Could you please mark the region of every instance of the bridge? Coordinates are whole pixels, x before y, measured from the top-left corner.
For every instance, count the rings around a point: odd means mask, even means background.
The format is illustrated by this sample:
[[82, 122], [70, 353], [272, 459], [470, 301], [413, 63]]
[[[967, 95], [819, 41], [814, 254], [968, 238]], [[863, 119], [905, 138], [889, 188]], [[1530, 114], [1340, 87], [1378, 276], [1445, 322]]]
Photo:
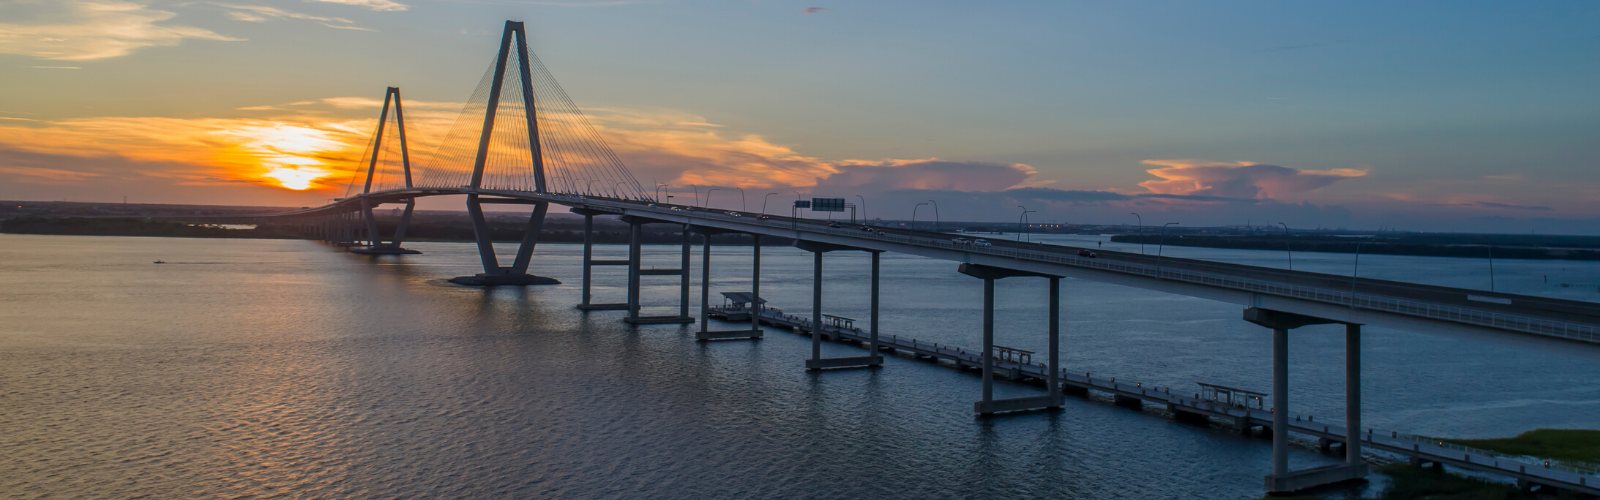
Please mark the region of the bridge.
[[[1064, 278], [1082, 279], [1239, 304], [1242, 319], [1269, 329], [1273, 338], [1271, 406], [1235, 416], [1271, 429], [1273, 449], [1266, 490], [1277, 494], [1366, 476], [1362, 446], [1391, 450], [1400, 445], [1361, 431], [1360, 344], [1364, 325], [1504, 343], [1600, 353], [1600, 304], [1102, 250], [1097, 257], [1079, 256], [1079, 248], [1014, 241], [978, 246], [939, 232], [859, 225], [666, 203], [649, 195], [528, 48], [523, 23], [507, 21], [496, 58], [456, 122], [424, 166], [412, 167], [399, 88], [388, 88], [378, 126], [344, 197], [324, 206], [276, 214], [221, 218], [183, 217], [195, 221], [293, 225], [318, 238], [370, 254], [409, 253], [402, 245], [416, 199], [433, 196], [464, 196], [484, 272], [451, 280], [468, 286], [522, 286], [556, 283], [529, 270], [549, 206], [558, 205], [585, 217], [581, 310], [623, 310], [623, 321], [638, 325], [699, 323], [699, 341], [761, 339], [764, 308], [760, 303], [761, 237], [780, 237], [813, 254], [813, 298], [808, 325], [824, 325], [822, 269], [826, 253], [863, 252], [871, 262], [871, 305], [866, 331], [859, 336], [868, 354], [854, 357], [822, 358], [822, 334], [813, 334], [808, 370], [883, 366], [885, 350], [907, 348], [879, 337], [879, 255], [888, 251], [953, 262], [955, 270], [982, 283], [982, 346], [974, 355], [962, 349], [958, 358], [981, 369], [983, 390], [972, 411], [981, 415], [1062, 407], [1064, 389], [1096, 387], [1097, 381], [1066, 376], [1059, 365], [1060, 281]], [[1320, 426], [1320, 431], [1290, 422], [1288, 334], [1299, 327], [1320, 324], [1344, 325], [1346, 345], [1346, 408], [1343, 426]], [[994, 355], [994, 281], [1012, 278], [1041, 280], [1049, 297], [1042, 306], [1049, 318], [1047, 362], [1038, 368], [1008, 367]], [[726, 331], [709, 330], [710, 235], [744, 233], [754, 240], [749, 327]], [[496, 256], [483, 205], [527, 205], [533, 208], [511, 266], [502, 265]], [[1342, 443], [1346, 461], [1336, 466], [1291, 472], [1287, 458], [1290, 430]], [[683, 231], [680, 269], [642, 269], [642, 226], [666, 223]], [[597, 260], [592, 256], [594, 217], [616, 217], [631, 226], [627, 260]], [[648, 276], [676, 277], [681, 282], [678, 315], [641, 316], [641, 281]], [[627, 266], [627, 303], [605, 304], [590, 301], [592, 266]], [[992, 387], [997, 373], [1022, 369], [1043, 380], [1046, 391], [1034, 398], [994, 399]], [[1597, 493], [1582, 474], [1527, 474], [1513, 476], [1532, 485]], [[695, 233], [702, 237], [700, 308], [697, 318], [690, 313], [691, 252]], [[406, 207], [393, 234], [381, 234], [372, 209], [388, 203]], [[1205, 403], [1180, 397], [1162, 403], [1190, 409]], [[1472, 456], [1463, 460], [1427, 454], [1434, 463], [1474, 464]]]

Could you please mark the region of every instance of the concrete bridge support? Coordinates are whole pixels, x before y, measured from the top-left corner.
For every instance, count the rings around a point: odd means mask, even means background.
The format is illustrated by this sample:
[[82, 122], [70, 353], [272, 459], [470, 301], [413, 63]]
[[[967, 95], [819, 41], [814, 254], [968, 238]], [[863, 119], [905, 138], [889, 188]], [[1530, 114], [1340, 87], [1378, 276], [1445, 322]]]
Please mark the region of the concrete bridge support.
[[[763, 338], [763, 331], [759, 327], [759, 317], [756, 309], [759, 305], [759, 299], [752, 301], [751, 308], [752, 323], [749, 329], [714, 331], [709, 330], [710, 289], [711, 243], [712, 236], [723, 232], [713, 229], [700, 227], [696, 229], [703, 237], [702, 261], [700, 327], [696, 334], [696, 341], [748, 339], [755, 340]], [[757, 237], [754, 259], [753, 290], [758, 290], [759, 270], [759, 237]], [[752, 297], [758, 297], [757, 291], [752, 291]]]
[[[883, 365], [883, 358], [876, 348], [876, 325], [879, 288], [878, 274], [874, 272], [872, 276], [871, 293], [871, 311], [873, 338], [873, 348], [867, 356], [828, 358], [821, 358], [821, 345], [824, 328], [822, 309], [822, 274], [823, 254], [830, 251], [851, 250], [865, 250], [859, 248], [815, 242], [796, 241], [796, 247], [813, 253], [813, 302], [811, 327], [812, 341], [812, 357], [806, 361], [806, 369], [812, 371], [833, 368], [877, 367]], [[874, 269], [876, 270], [877, 252], [866, 250], [873, 254]]]
[[381, 233], [373, 213], [374, 205], [363, 199], [361, 217], [366, 220], [367, 240], [367, 247], [352, 249], [352, 253], [372, 255], [399, 255], [420, 254], [420, 251], [406, 249], [401, 247], [414, 210], [415, 199], [408, 199], [390, 242], [386, 243], [381, 239]]
[[[1060, 310], [1059, 283], [1060, 277], [1010, 269], [972, 264], [961, 264], [957, 271], [983, 280], [983, 302], [982, 399], [974, 404], [974, 411], [982, 416], [1001, 412], [1031, 410], [1062, 407], [1063, 401], [1059, 381], [1059, 320]], [[1048, 367], [1047, 394], [1041, 396], [996, 400], [993, 396], [993, 382], [995, 373], [994, 358], [994, 282], [999, 279], [1028, 276], [1048, 278], [1050, 285], [1048, 343], [1050, 347]]]
[[[622, 220], [630, 225], [628, 301], [627, 305], [628, 315], [623, 321], [636, 325], [659, 324], [689, 324], [695, 321], [688, 313], [689, 288], [690, 238], [687, 225], [682, 225], [684, 232], [681, 267], [677, 269], [642, 269], [642, 253], [643, 225], [650, 223], [665, 222], [657, 220], [623, 216]], [[641, 316], [642, 280], [643, 276], [680, 276], [680, 302], [678, 315], [652, 316]]]
[[[609, 212], [603, 212], [574, 208], [572, 212], [584, 216], [582, 283], [580, 304], [575, 308], [586, 311], [603, 310], [629, 310], [630, 302], [616, 303], [592, 303], [592, 294], [593, 266], [629, 266], [632, 260], [598, 260], [593, 258], [593, 249], [594, 217], [598, 215], [609, 215]], [[630, 282], [632, 276], [630, 267]]]
[[1327, 484], [1364, 478], [1367, 472], [1365, 464], [1359, 459], [1359, 325], [1346, 325], [1347, 369], [1346, 378], [1347, 418], [1352, 425], [1347, 426], [1347, 438], [1352, 444], [1346, 443], [1346, 463], [1294, 471], [1290, 471], [1288, 461], [1289, 404], [1288, 371], [1288, 337], [1290, 329], [1319, 324], [1339, 323], [1331, 320], [1258, 308], [1249, 308], [1244, 311], [1244, 320], [1272, 329], [1273, 361], [1272, 423], [1271, 432], [1273, 442], [1271, 474], [1265, 477], [1265, 487], [1268, 493], [1276, 494], [1293, 492]]
[[[502, 198], [483, 198], [476, 194], [468, 194], [467, 206], [484, 272], [473, 276], [451, 278], [452, 283], [473, 286], [510, 286], [560, 284], [559, 280], [527, 274], [549, 204], [545, 202], [534, 202]], [[524, 231], [524, 235], [512, 266], [506, 267], [500, 266], [493, 246], [491, 228], [487, 222], [481, 205], [485, 203], [498, 204], [530, 204], [534, 207]]]

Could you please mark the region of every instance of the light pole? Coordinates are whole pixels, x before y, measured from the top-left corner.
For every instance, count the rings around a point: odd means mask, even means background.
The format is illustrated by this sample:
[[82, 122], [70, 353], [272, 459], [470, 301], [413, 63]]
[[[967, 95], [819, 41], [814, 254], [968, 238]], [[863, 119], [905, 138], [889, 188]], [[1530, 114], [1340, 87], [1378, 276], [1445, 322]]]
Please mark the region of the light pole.
[[940, 232], [940, 219], [938, 206], [936, 201], [932, 200], [929, 200], [929, 203], [931, 203], [935, 212], [935, 223], [934, 232]]
[[734, 187], [741, 192], [741, 212], [747, 212], [747, 206], [745, 196], [745, 191], [740, 187]]
[[1289, 229], [1286, 224], [1280, 221], [1279, 224], [1284, 227], [1285, 233], [1286, 252], [1288, 256], [1288, 269], [1292, 271], [1292, 250], [1290, 247], [1290, 236]]
[[1140, 247], [1142, 256], [1145, 252], [1142, 235], [1142, 217], [1137, 213], [1132, 213], [1132, 215], [1135, 215], [1138, 220], [1138, 231]]
[[865, 221], [868, 219], [866, 211], [866, 203], [864, 197], [861, 195], [855, 195], [861, 199], [862, 205], [862, 220]]
[[698, 186], [694, 184], [691, 184], [693, 191], [695, 203], [695, 207], [700, 205], [699, 201], [698, 192]]
[[1363, 242], [1358, 240], [1355, 249], [1355, 256], [1351, 284], [1350, 308], [1354, 309], [1354, 305], [1356, 290], [1357, 278], [1359, 270], [1359, 263], [1360, 249]]
[[910, 229], [913, 231], [917, 230], [915, 224], [917, 211], [920, 206], [927, 205], [929, 203], [917, 203], [914, 207], [910, 227]]
[[657, 182], [656, 199], [657, 201], [662, 200], [661, 195], [661, 189], [664, 187], [671, 187], [668, 185]]
[[710, 188], [707, 192], [707, 196], [705, 200], [705, 204], [701, 208], [709, 208], [709, 202], [711, 193], [717, 190], [719, 190], [722, 188]]
[[1176, 222], [1171, 222], [1163, 225], [1160, 236], [1158, 240], [1158, 278], [1161, 278], [1161, 261], [1164, 248], [1164, 233], [1167, 226], [1180, 224]]
[[767, 201], [770, 196], [776, 194], [780, 194], [775, 192], [770, 192], [765, 195], [763, 199], [763, 207], [761, 215], [765, 215], [766, 210], [767, 206]]
[[587, 190], [590, 196], [594, 196], [593, 183], [598, 181], [598, 179], [593, 180], [589, 180], [588, 183]]
[[1020, 242], [1024, 231], [1024, 225], [1027, 213], [1036, 213], [1036, 211], [1027, 210], [1024, 206], [1018, 205], [1023, 211], [1019, 217], [1019, 226], [1018, 233], [1016, 237], [1016, 241]]

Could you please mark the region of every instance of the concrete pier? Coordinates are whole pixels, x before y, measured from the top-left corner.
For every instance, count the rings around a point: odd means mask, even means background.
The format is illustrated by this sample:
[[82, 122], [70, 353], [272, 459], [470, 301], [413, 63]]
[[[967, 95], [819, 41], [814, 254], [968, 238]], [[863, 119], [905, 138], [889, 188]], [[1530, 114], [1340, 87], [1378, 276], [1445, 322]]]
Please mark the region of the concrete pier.
[[[1600, 496], [1600, 479], [1545, 463], [1526, 462], [1524, 457], [1503, 456], [1480, 450], [1466, 450], [1461, 447], [1399, 432], [1369, 430], [1286, 417], [1288, 432], [1314, 439], [1324, 438], [1343, 442], [1353, 435], [1359, 438], [1354, 440], [1361, 449], [1395, 454], [1429, 464], [1437, 463], [1464, 470], [1495, 475], [1542, 486]], [[1192, 397], [1193, 392], [1093, 377], [1086, 373], [1063, 370], [1057, 375], [1064, 393], [1086, 396], [1097, 393], [1166, 409], [1175, 416], [1185, 413], [1231, 425], [1236, 428], [1272, 427], [1275, 415], [1268, 410]], [[962, 367], [981, 366], [982, 360], [977, 350], [890, 335], [880, 339], [880, 349], [908, 359], [930, 362], [972, 373]], [[1351, 476], [1366, 469], [1365, 464], [1358, 470], [1346, 464], [1333, 464], [1335, 470], [1309, 469], [1289, 473], [1295, 478], [1287, 487], [1305, 483], [1322, 484], [1360, 478]], [[784, 313], [781, 309], [766, 307], [756, 315], [761, 323], [788, 331], [809, 334], [811, 324], [808, 319]], [[1015, 382], [1048, 380], [1047, 366], [995, 360], [996, 373], [1016, 373]], [[843, 329], [829, 325], [822, 325], [830, 336], [845, 344], [866, 347], [869, 337], [859, 328]], [[730, 311], [712, 307], [710, 318], [726, 318]], [[740, 310], [740, 322], [747, 312]]]

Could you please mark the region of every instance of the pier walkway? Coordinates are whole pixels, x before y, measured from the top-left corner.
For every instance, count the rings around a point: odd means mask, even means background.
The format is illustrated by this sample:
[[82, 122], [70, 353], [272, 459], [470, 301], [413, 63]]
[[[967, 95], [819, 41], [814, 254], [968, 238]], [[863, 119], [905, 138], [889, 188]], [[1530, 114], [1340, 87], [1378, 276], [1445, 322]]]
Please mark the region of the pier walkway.
[[[1528, 457], [1513, 457], [1398, 432], [1379, 432], [1369, 428], [1360, 441], [1368, 448], [1405, 457], [1413, 464], [1447, 465], [1465, 470], [1511, 478], [1524, 489], [1551, 488], [1600, 496], [1600, 471], [1568, 467], [1552, 461]], [[1246, 432], [1255, 427], [1270, 428], [1273, 420], [1272, 411], [1199, 398], [1197, 393], [1173, 393], [1170, 387], [1145, 386], [1141, 383], [1091, 377], [1089, 373], [1074, 373], [1063, 369], [1058, 378], [1064, 392], [1087, 396], [1090, 390], [1108, 394], [1119, 404], [1136, 405], [1152, 404], [1163, 407], [1175, 417], [1220, 421]], [[965, 371], [981, 368], [983, 361], [980, 351], [958, 346], [879, 334], [879, 350], [902, 353], [915, 359], [948, 362], [949, 366]], [[1316, 439], [1324, 450], [1344, 443], [1348, 434], [1344, 426], [1321, 423], [1297, 416], [1290, 421], [1288, 431]], [[1013, 381], [1043, 383], [1049, 374], [1043, 363], [1022, 363], [997, 357], [993, 361], [995, 373]], [[760, 311], [759, 320], [763, 324], [811, 336], [813, 328], [810, 318], [787, 314], [779, 309], [768, 307]], [[871, 338], [859, 328], [828, 320], [822, 326], [822, 337], [827, 340], [866, 348]], [[740, 323], [750, 322], [748, 307], [710, 307], [711, 318]]]

